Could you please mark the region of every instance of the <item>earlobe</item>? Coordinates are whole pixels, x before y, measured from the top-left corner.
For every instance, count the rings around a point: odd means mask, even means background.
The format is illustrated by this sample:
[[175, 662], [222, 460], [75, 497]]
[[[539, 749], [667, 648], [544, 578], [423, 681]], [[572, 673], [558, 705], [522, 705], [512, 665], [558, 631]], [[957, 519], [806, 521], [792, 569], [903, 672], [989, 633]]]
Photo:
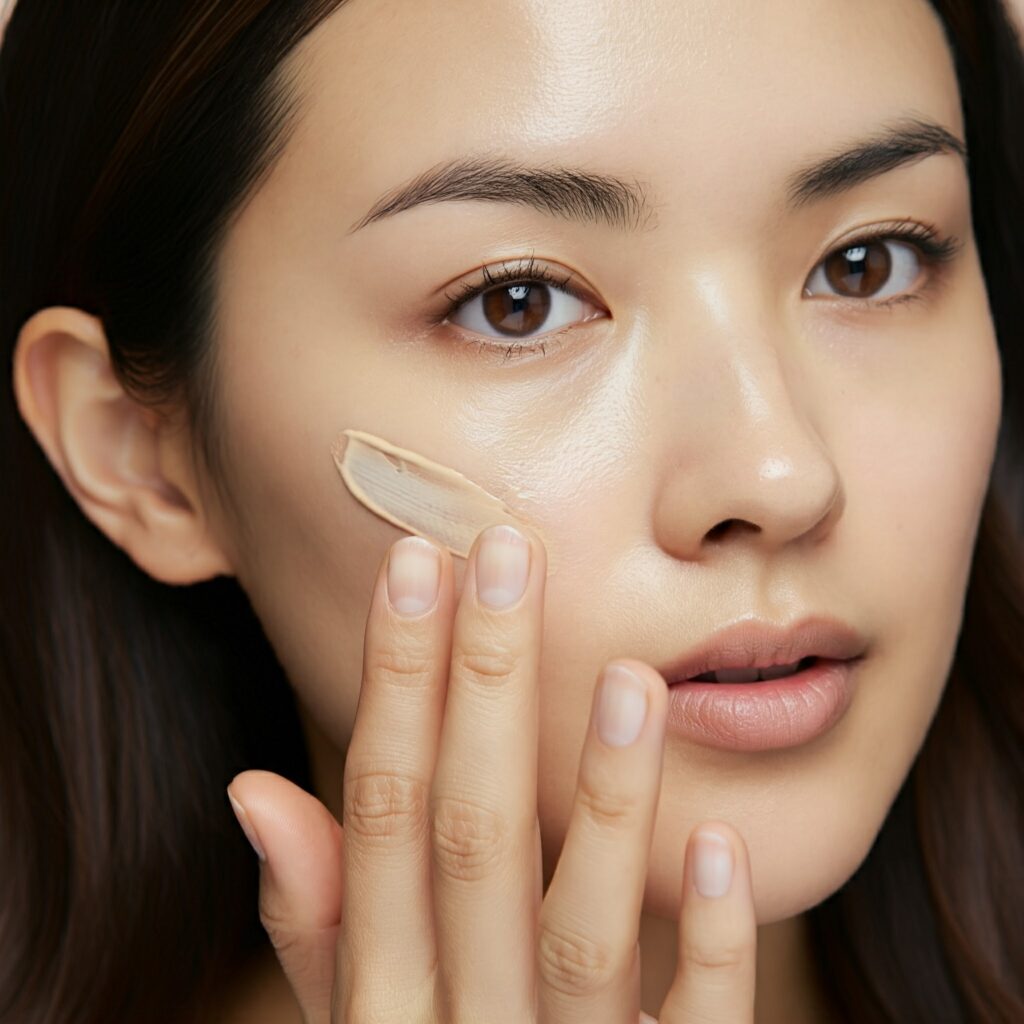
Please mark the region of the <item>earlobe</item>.
[[151, 576], [166, 583], [188, 584], [220, 575], [234, 575], [230, 558], [215, 538], [184, 454], [175, 450], [189, 442], [184, 431], [171, 432], [163, 418], [127, 393], [113, 371], [102, 321], [80, 309], [51, 307], [38, 312], [23, 325], [14, 351], [13, 384], [19, 411], [66, 487], [87, 517]]

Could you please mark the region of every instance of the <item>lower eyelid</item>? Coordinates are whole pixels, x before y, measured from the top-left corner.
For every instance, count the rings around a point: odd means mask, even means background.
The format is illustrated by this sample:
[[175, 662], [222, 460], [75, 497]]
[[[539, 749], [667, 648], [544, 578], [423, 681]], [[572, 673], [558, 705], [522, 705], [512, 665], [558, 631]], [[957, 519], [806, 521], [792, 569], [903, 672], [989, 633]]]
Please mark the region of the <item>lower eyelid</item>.
[[940, 267], [940, 273], [935, 273], [928, 277], [916, 290], [903, 292], [884, 300], [860, 299], [849, 298], [834, 294], [809, 296], [814, 301], [833, 308], [838, 315], [855, 317], [887, 312], [896, 313], [900, 308], [920, 302], [927, 302], [936, 298], [945, 281]]

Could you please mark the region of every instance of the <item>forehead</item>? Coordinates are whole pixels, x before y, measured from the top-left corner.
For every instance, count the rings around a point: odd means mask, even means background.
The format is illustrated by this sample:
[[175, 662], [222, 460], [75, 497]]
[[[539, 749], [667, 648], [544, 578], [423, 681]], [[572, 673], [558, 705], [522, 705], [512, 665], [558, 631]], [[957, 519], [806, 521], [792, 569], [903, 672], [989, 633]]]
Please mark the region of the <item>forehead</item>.
[[353, 211], [369, 207], [381, 191], [438, 162], [468, 155], [504, 154], [625, 172], [650, 182], [657, 196], [711, 212], [738, 179], [752, 196], [779, 190], [793, 168], [903, 116], [924, 116], [963, 136], [956, 76], [941, 24], [925, 0], [688, 0], [347, 0], [289, 58], [303, 103], [298, 126], [285, 151], [282, 173], [305, 178], [300, 187], [336, 188]]

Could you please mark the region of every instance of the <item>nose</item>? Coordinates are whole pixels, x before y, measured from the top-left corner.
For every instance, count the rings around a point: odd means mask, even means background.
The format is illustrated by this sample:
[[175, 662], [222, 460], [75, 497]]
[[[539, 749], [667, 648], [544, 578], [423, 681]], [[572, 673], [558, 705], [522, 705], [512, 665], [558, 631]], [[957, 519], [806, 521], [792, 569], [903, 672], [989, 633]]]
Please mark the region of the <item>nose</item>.
[[835, 397], [816, 389], [812, 371], [791, 362], [798, 357], [763, 336], [755, 340], [718, 346], [713, 338], [701, 347], [699, 377], [694, 379], [692, 364], [673, 367], [673, 387], [663, 389], [652, 423], [671, 423], [670, 437], [662, 433], [667, 469], [655, 503], [655, 530], [659, 544], [676, 558], [700, 562], [737, 545], [752, 546], [766, 554], [791, 544], [812, 544], [824, 538], [841, 514], [844, 502], [842, 482], [835, 462], [812, 418], [823, 415]]

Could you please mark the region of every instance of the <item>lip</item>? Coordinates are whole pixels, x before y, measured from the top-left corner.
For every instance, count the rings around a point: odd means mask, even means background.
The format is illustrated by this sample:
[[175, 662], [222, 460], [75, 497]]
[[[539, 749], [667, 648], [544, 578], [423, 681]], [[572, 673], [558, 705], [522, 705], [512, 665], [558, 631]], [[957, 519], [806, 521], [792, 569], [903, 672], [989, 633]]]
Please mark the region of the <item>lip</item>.
[[[700, 645], [686, 652], [668, 664], [658, 667], [658, 671], [670, 685], [716, 669], [763, 667], [789, 664], [810, 656], [837, 661], [845, 661], [862, 656], [867, 645], [865, 639], [850, 626], [834, 618], [812, 616], [801, 620], [787, 629], [763, 620], [746, 620], [714, 633]], [[763, 682], [756, 684], [709, 684], [717, 686], [738, 685], [767, 685]]]
[[801, 745], [830, 730], [845, 713], [854, 697], [853, 669], [861, 659], [846, 661], [819, 660], [811, 667], [795, 675], [772, 681], [749, 683], [681, 682], [670, 686], [666, 729], [701, 745], [718, 749], [751, 752], [777, 749]]
[[[707, 641], [659, 670], [669, 684], [668, 731], [710, 748], [751, 752], [798, 746], [828, 731], [840, 720], [852, 702], [856, 667], [863, 659], [867, 642], [857, 631], [833, 618], [811, 617], [785, 629], [759, 620], [742, 622], [712, 635]], [[787, 677], [750, 683], [718, 683], [707, 681], [690, 681], [690, 677], [721, 668], [745, 668], [787, 664], [811, 656], [817, 658], [812, 666]]]

